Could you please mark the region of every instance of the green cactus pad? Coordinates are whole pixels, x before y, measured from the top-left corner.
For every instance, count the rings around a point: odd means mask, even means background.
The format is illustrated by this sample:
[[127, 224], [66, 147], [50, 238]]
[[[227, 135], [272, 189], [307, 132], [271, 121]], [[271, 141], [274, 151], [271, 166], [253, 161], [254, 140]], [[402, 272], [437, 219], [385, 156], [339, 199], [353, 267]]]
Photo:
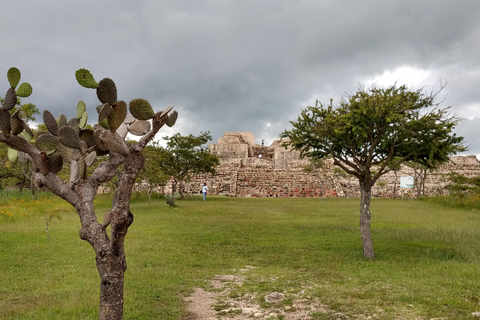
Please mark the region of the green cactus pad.
[[82, 131], [81, 129], [79, 136], [80, 140], [84, 141], [87, 145], [87, 147], [91, 147], [95, 145], [94, 137], [94, 131], [90, 129], [83, 129]]
[[43, 113], [43, 117], [44, 123], [50, 133], [56, 136], [58, 135], [58, 131], [59, 127], [57, 122], [53, 115], [47, 110], [44, 110]]
[[13, 163], [14, 162], [18, 159], [18, 151], [14, 149], [10, 148], [9, 147], [7, 153], [9, 161]]
[[99, 125], [103, 128], [108, 129], [108, 118], [106, 118], [101, 121], [99, 121]]
[[39, 150], [44, 151], [55, 150], [59, 142], [57, 137], [49, 133], [45, 133], [41, 135], [36, 139], [35, 144]]
[[80, 119], [79, 126], [82, 130], [86, 125], [88, 120], [88, 113], [86, 112], [85, 111]]
[[96, 159], [97, 155], [98, 154], [94, 151], [90, 153], [85, 157], [85, 163], [87, 167], [88, 167], [92, 166]]
[[82, 179], [86, 179], [87, 173], [85, 161], [85, 157], [83, 156], [79, 158], [77, 163], [78, 167], [78, 177]]
[[117, 90], [115, 84], [112, 80], [108, 78], [104, 78], [99, 82], [97, 90], [97, 96], [100, 102], [105, 103], [109, 103], [112, 105], [116, 103], [117, 101]]
[[150, 104], [147, 100], [141, 99], [133, 99], [129, 104], [129, 108], [130, 112], [136, 119], [141, 120], [147, 120], [152, 119], [155, 115], [155, 114]]
[[59, 129], [58, 132], [59, 141], [64, 145], [70, 148], [75, 149], [80, 149], [81, 145], [80, 141], [81, 141], [77, 132], [75, 129], [69, 126], [66, 126]]
[[9, 112], [8, 111], [0, 110], [0, 130], [1, 130], [3, 134], [10, 134], [11, 130], [11, 123], [10, 125], [11, 116]]
[[30, 134], [28, 131], [24, 131], [20, 133], [19, 136], [23, 138], [28, 142], [30, 142], [32, 140], [33, 136], [33, 131], [31, 135]]
[[23, 83], [18, 87], [16, 91], [16, 95], [19, 97], [29, 97], [32, 93], [33, 90], [31, 85], [30, 84], [25, 82], [26, 83]]
[[177, 120], [178, 116], [178, 113], [175, 109], [173, 112], [168, 115], [168, 119], [166, 124], [167, 124], [168, 127], [173, 127], [175, 124]]
[[80, 100], [77, 104], [77, 110], [76, 108], [77, 114], [77, 118], [80, 119], [86, 111], [86, 105], [84, 101]]
[[7, 77], [10, 84], [11, 88], [15, 89], [19, 82], [21, 77], [21, 74], [18, 68], [12, 67], [7, 72]]
[[40, 136], [44, 135], [45, 134], [49, 134], [49, 132], [41, 130], [37, 130], [39, 131], [36, 131], [34, 136], [34, 140], [38, 140]]
[[150, 122], [145, 120], [138, 120], [128, 126], [128, 131], [132, 134], [138, 136], [142, 136], [144, 135], [150, 130], [151, 126]]
[[56, 152], [48, 157], [49, 160], [48, 163], [49, 170], [54, 173], [57, 173], [62, 169], [63, 165], [63, 159], [60, 153]]
[[17, 102], [17, 97], [14, 89], [13, 88], [9, 88], [6, 93], [2, 109], [6, 111], [8, 111], [15, 107], [15, 106]]
[[118, 129], [123, 122], [127, 114], [127, 106], [125, 102], [123, 101], [119, 101], [114, 105], [112, 106], [112, 110], [108, 116], [108, 125], [110, 130], [115, 131]]
[[57, 120], [58, 126], [59, 128], [65, 126], [69, 125], [68, 124], [68, 120], [65, 114], [60, 114]]
[[93, 76], [87, 69], [80, 69], [75, 72], [75, 76], [78, 83], [82, 86], [86, 88], [97, 89], [98, 85]]

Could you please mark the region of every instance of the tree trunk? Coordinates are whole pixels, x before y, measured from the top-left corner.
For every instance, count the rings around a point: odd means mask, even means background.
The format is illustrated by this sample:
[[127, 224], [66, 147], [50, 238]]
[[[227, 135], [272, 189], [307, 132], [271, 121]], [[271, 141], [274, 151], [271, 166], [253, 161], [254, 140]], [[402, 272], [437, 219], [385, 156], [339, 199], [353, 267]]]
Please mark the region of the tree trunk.
[[363, 250], [364, 258], [369, 259], [373, 259], [374, 257], [373, 243], [371, 235], [370, 227], [371, 221], [370, 204], [371, 196], [371, 182], [368, 178], [366, 181], [360, 181], [361, 196], [360, 211], [360, 228]]
[[100, 320], [116, 320], [123, 319], [123, 308], [124, 302], [123, 298], [124, 294], [124, 274], [127, 268], [124, 251], [115, 253], [110, 249], [98, 252], [96, 256], [97, 267], [100, 277], [101, 282], [100, 287]]

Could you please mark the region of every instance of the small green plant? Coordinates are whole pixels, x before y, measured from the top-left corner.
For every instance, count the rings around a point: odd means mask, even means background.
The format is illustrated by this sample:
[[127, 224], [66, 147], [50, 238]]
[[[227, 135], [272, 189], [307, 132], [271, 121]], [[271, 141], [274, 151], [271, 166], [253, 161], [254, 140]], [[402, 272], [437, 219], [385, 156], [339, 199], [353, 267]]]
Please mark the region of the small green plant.
[[47, 238], [49, 242], [50, 240], [49, 229], [49, 225], [53, 219], [55, 219], [62, 220], [63, 218], [61, 214], [59, 213], [63, 212], [67, 212], [67, 210], [65, 209], [59, 208], [55, 208], [53, 209], [48, 209], [43, 216], [45, 222], [46, 228]]

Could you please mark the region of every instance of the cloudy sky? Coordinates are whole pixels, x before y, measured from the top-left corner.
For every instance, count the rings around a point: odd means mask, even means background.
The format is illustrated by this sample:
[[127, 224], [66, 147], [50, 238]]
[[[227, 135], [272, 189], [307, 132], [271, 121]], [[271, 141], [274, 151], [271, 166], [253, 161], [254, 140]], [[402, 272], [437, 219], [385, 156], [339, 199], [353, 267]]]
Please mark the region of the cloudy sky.
[[213, 0], [209, 1], [157, 0], [0, 0], [0, 88], [8, 89], [6, 72], [12, 65], [22, 70], [22, 81], [31, 82], [34, 94], [23, 101], [35, 103], [40, 110], [48, 109], [54, 114], [64, 113], [69, 117], [74, 117], [76, 102], [84, 99], [91, 119], [95, 119], [97, 102], [95, 91], [79, 87], [73, 75], [78, 68], [88, 68], [97, 80], [108, 77], [116, 82], [119, 98], [128, 102], [135, 98], [146, 98], [157, 111], [173, 103], [180, 116], [176, 126], [160, 132], [157, 138], [177, 132], [197, 135], [201, 132], [210, 131], [214, 142], [227, 131], [252, 131], [258, 144], [263, 138], [268, 146], [306, 106], [314, 104], [316, 99], [326, 103], [364, 87], [406, 84], [412, 89], [424, 87], [429, 91], [439, 89], [443, 82], [448, 84], [441, 94], [443, 108], [451, 105], [451, 113], [464, 118], [456, 132], [465, 137], [470, 148], [468, 154], [480, 154], [480, 0], [399, 0], [395, 1], [353, 0]]

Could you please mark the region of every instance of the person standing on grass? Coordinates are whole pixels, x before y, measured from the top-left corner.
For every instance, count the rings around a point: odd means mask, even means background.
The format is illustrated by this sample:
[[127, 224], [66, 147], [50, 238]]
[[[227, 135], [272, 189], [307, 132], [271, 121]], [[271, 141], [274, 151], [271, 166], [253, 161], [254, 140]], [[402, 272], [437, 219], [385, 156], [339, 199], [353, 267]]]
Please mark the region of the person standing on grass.
[[204, 183], [204, 185], [202, 187], [203, 200], [205, 201], [206, 200], [206, 196], [208, 188], [206, 183]]

